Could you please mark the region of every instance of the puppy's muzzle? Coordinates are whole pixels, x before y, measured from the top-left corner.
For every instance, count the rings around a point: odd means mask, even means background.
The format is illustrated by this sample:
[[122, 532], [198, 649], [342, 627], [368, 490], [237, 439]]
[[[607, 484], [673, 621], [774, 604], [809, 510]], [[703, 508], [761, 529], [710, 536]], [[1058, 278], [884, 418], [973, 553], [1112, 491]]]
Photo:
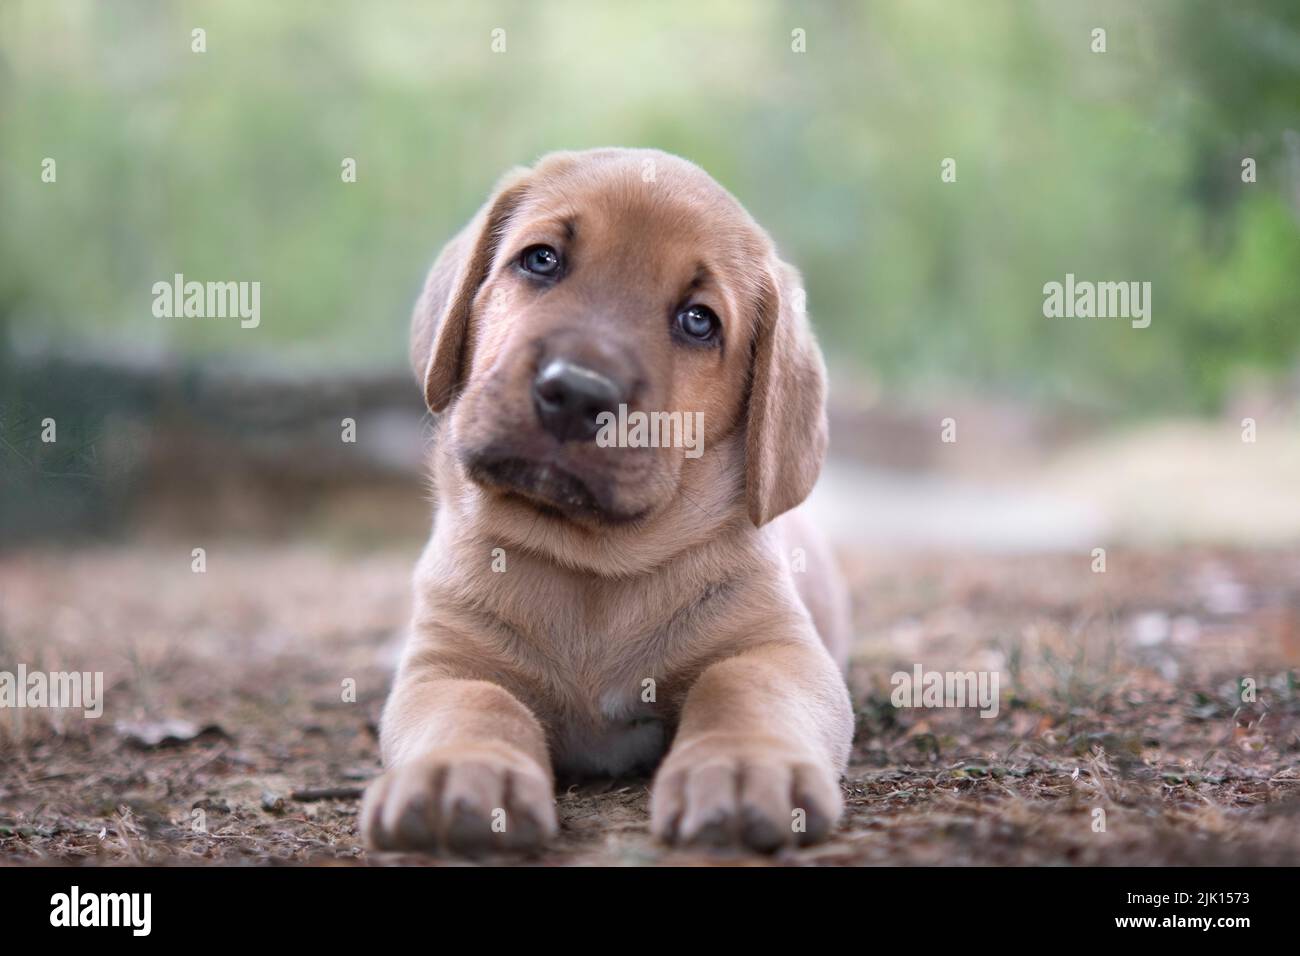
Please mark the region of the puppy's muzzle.
[[532, 388], [534, 406], [540, 422], [545, 430], [559, 442], [589, 442], [595, 438], [599, 430], [599, 416], [605, 412], [617, 414], [619, 405], [628, 402], [627, 390], [612, 378], [598, 371], [562, 358], [555, 358], [545, 364], [534, 380]]
[[575, 333], [566, 332], [535, 343], [534, 348], [542, 354], [523, 381], [534, 418], [532, 424], [522, 416], [483, 445], [467, 447], [463, 455], [470, 477], [480, 484], [525, 498], [545, 510], [556, 511], [570, 518], [615, 523], [635, 520], [644, 512], [635, 494], [628, 499], [628, 487], [637, 481], [636, 470], [622, 454], [612, 456], [596, 442], [606, 412], [617, 416], [620, 405], [632, 405], [644, 385], [633, 356], [625, 349], [611, 347], [608, 342], [596, 343]]

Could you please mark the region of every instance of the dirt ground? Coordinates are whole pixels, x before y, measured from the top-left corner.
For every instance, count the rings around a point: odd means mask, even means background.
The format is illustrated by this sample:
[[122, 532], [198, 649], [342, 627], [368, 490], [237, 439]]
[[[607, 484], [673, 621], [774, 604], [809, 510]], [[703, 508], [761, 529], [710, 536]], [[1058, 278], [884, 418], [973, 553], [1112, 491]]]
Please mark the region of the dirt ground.
[[[1298, 864], [1300, 849], [1300, 553], [1171, 550], [1161, 553], [1109, 553], [1106, 573], [1094, 573], [1088, 553], [1014, 557], [845, 553], [842, 557], [856, 596], [857, 644], [850, 677], [860, 725], [844, 789], [848, 812], [831, 842], [773, 857], [663, 849], [648, 836], [646, 779], [567, 787], [558, 796], [563, 834], [534, 864]], [[332, 543], [282, 544], [205, 541], [207, 571], [191, 572], [191, 542], [22, 551], [0, 556], [0, 670], [103, 670], [107, 705], [97, 721], [62, 711], [0, 710], [0, 863], [406, 863], [439, 861], [367, 854], [355, 833], [359, 790], [378, 769], [375, 729], [409, 604], [408, 581], [418, 542], [372, 550]], [[890, 675], [919, 663], [927, 670], [996, 670], [1001, 676], [1000, 712], [989, 720], [970, 710], [897, 709], [890, 702]], [[1244, 680], [1253, 681], [1256, 700], [1242, 702]]]

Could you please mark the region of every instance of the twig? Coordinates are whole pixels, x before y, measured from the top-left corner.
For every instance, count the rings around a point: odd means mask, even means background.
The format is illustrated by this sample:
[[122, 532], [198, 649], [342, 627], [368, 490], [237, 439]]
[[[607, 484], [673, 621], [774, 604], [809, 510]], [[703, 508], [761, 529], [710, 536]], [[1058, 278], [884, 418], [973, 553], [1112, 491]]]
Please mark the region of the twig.
[[356, 800], [362, 797], [365, 789], [358, 787], [328, 787], [326, 788], [304, 789], [292, 791], [290, 797], [293, 801], [304, 802], [311, 802], [334, 799], [345, 800]]

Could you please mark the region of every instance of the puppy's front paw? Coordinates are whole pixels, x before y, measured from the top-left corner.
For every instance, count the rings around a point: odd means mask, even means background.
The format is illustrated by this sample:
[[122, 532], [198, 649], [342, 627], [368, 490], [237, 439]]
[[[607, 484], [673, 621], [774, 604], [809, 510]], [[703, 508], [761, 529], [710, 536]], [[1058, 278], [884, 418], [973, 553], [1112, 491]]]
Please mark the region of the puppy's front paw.
[[671, 752], [656, 777], [651, 800], [651, 828], [658, 837], [670, 843], [713, 845], [743, 845], [762, 852], [772, 852], [786, 845], [812, 843], [824, 839], [839, 816], [843, 803], [836, 774], [819, 760], [790, 753], [768, 741], [715, 738], [692, 742]]
[[530, 757], [507, 748], [448, 748], [388, 770], [368, 786], [361, 812], [362, 831], [367, 844], [377, 850], [446, 850], [470, 855], [496, 851], [518, 851], [536, 848], [558, 831], [552, 786], [546, 773]]

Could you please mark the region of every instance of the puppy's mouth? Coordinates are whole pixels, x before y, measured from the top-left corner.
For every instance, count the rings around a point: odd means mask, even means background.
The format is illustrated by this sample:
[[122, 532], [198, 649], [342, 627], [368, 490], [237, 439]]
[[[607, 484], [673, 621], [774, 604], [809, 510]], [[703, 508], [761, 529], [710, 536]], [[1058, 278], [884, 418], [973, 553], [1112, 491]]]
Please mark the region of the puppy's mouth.
[[584, 480], [552, 462], [533, 460], [515, 455], [487, 451], [468, 455], [464, 458], [469, 478], [481, 486], [526, 503], [537, 510], [550, 516], [604, 524], [620, 524], [637, 520], [641, 515], [621, 512], [602, 500]]

